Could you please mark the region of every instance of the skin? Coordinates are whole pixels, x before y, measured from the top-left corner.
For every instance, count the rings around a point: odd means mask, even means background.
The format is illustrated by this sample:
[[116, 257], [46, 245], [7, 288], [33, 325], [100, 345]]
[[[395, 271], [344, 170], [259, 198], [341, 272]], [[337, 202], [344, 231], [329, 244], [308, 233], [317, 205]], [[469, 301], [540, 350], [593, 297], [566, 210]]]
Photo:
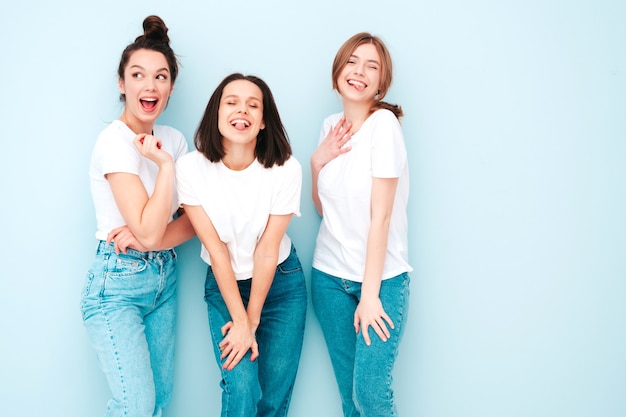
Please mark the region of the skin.
[[[230, 259], [230, 254], [226, 244], [222, 242], [210, 219], [202, 207], [184, 205], [184, 209], [198, 233], [198, 237], [209, 253], [212, 267], [217, 283], [232, 319], [221, 328], [224, 337], [219, 346], [222, 353], [220, 359], [225, 359], [223, 369], [232, 370], [250, 349], [252, 362], [258, 357], [258, 345], [255, 338], [255, 334], [260, 322], [261, 311], [273, 280], [278, 258], [279, 246], [293, 215], [270, 215], [265, 230], [255, 248], [251, 292], [247, 309], [244, 307]], [[265, 128], [263, 117], [262, 92], [254, 83], [246, 80], [237, 80], [228, 84], [223, 91], [218, 112], [218, 126], [222, 137], [225, 153], [222, 162], [231, 170], [243, 170], [255, 160], [254, 151], [259, 131]]]
[[[317, 183], [320, 170], [329, 162], [338, 156], [350, 151], [350, 147], [345, 145], [370, 115], [380, 83], [380, 57], [374, 45], [365, 43], [357, 47], [337, 78], [338, 90], [341, 96], [344, 116], [331, 130], [311, 157], [312, 187], [312, 197], [318, 213], [323, 217], [323, 209], [319, 196]], [[385, 311], [379, 297], [382, 274], [386, 254], [390, 221], [398, 178], [374, 178], [372, 179], [371, 202], [371, 221], [366, 245], [366, 259], [360, 300], [354, 315], [354, 327], [356, 333], [362, 332], [365, 343], [370, 346], [369, 328], [373, 329], [381, 340], [387, 341], [390, 336], [389, 327], [393, 329], [395, 325]]]
[[125, 107], [120, 119], [136, 134], [133, 143], [141, 155], [153, 161], [159, 168], [153, 194], [149, 196], [138, 175], [127, 173], [110, 173], [106, 177], [109, 182], [114, 198], [126, 225], [110, 231], [107, 241], [114, 240], [116, 251], [126, 252], [128, 246], [141, 251], [163, 249], [173, 247], [192, 237], [194, 233], [187, 216], [183, 214], [173, 222], [169, 223], [171, 204], [175, 187], [174, 160], [169, 153], [161, 149], [162, 141], [151, 134], [156, 121], [166, 107], [169, 97], [173, 90], [168, 64], [163, 54], [152, 50], [140, 49], [132, 54], [125, 69], [124, 78], [119, 80], [119, 89], [126, 97]]

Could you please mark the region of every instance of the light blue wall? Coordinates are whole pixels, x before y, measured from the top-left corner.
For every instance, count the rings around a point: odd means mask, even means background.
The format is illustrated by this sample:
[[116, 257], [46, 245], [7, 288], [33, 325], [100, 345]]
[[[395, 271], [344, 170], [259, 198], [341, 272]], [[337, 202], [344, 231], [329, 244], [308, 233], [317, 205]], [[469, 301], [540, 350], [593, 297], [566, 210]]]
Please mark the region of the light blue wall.
[[[232, 70], [259, 75], [271, 85], [304, 173], [302, 217], [294, 220], [289, 230], [306, 266], [310, 263], [318, 221], [311, 204], [308, 159], [315, 146], [322, 118], [340, 107], [330, 85], [330, 64], [339, 45], [352, 34], [363, 29], [383, 36], [395, 60], [395, 81], [388, 98], [405, 108], [404, 128], [411, 166], [410, 239], [413, 273], [410, 320], [395, 374], [397, 405], [402, 416], [453, 417], [626, 416], [626, 164], [626, 3], [622, 0], [398, 1], [279, 1], [199, 2], [195, 1], [97, 2], [62, 0], [55, 2], [4, 2], [0, 7], [1, 142], [0, 183], [1, 207], [0, 338], [0, 415], [80, 417], [102, 415], [108, 393], [80, 319], [78, 304], [83, 278], [95, 251], [94, 220], [87, 175], [90, 152], [98, 132], [120, 113], [115, 72], [121, 50], [139, 33], [144, 16], [155, 13], [164, 17], [183, 66], [173, 98], [161, 121], [179, 128], [190, 141], [211, 91]], [[199, 244], [194, 240], [180, 248], [181, 274], [176, 389], [166, 417], [218, 416], [220, 396], [202, 295], [204, 266], [198, 258]], [[304, 352], [290, 415], [296, 417], [339, 417], [339, 402], [318, 324], [310, 309]]]

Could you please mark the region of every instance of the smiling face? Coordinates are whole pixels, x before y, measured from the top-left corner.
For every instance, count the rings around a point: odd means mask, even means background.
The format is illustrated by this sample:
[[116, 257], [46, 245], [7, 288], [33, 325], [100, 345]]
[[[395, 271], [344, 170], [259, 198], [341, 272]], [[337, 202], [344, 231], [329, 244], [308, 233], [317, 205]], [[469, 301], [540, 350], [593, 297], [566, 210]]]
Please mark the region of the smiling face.
[[371, 43], [364, 43], [357, 47], [348, 59], [342, 70], [340, 71], [336, 81], [338, 90], [344, 100], [362, 102], [369, 102], [373, 101], [379, 89], [381, 80], [381, 60], [378, 52], [375, 46]]
[[124, 71], [124, 78], [119, 80], [119, 90], [125, 97], [125, 109], [120, 119], [126, 123], [135, 133], [151, 133], [155, 122], [167, 105], [168, 100], [173, 90], [168, 62], [161, 52], [145, 49], [140, 49], [133, 52]]
[[261, 89], [253, 83], [247, 80], [235, 80], [226, 85], [223, 90], [219, 104], [218, 117], [218, 128], [224, 140], [225, 147], [229, 147], [227, 143], [234, 144], [252, 145], [252, 150], [256, 144], [256, 140], [260, 130], [265, 128], [263, 117], [263, 95]]

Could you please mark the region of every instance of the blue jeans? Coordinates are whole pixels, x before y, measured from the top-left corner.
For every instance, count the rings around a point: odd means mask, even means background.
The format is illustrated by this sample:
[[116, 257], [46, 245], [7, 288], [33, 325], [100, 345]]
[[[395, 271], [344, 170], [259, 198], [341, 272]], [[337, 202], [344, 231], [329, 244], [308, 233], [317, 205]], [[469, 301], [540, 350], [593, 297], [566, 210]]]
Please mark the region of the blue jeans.
[[387, 417], [398, 416], [393, 399], [392, 372], [407, 319], [409, 296], [409, 285], [410, 279], [407, 273], [382, 281], [379, 296], [384, 309], [395, 325], [394, 329], [389, 328], [391, 336], [387, 342], [383, 342], [373, 330], [369, 329], [371, 345], [367, 347], [361, 334], [356, 335], [353, 323], [355, 311], [361, 296], [361, 283], [335, 277], [313, 268], [311, 279], [312, 302], [324, 335], [341, 396], [344, 417]]
[[87, 280], [81, 301], [82, 317], [89, 336], [96, 351], [100, 366], [106, 377], [113, 396], [109, 401], [106, 416], [154, 417], [162, 415], [162, 409], [169, 403], [173, 386], [173, 370], [176, 305], [176, 276], [175, 272], [176, 256], [174, 250], [157, 251], [144, 253], [129, 249], [127, 254], [116, 254], [112, 245], [101, 241], [98, 247], [96, 257], [87, 274]]
[[[218, 287], [211, 267], [208, 268], [205, 284], [205, 299], [208, 309], [208, 314], [216, 361], [221, 371], [222, 405], [221, 417], [282, 417], [287, 415], [302, 348], [307, 304], [307, 292], [303, 271], [293, 245], [291, 253], [287, 259], [277, 266], [274, 278], [263, 307], [260, 322], [256, 332], [256, 337], [259, 349], [259, 356], [254, 362], [250, 362], [250, 350], [231, 371], [221, 369], [224, 360], [220, 360], [219, 344], [223, 339], [221, 329], [231, 318]], [[238, 281], [239, 290], [246, 308], [249, 299], [252, 279]]]

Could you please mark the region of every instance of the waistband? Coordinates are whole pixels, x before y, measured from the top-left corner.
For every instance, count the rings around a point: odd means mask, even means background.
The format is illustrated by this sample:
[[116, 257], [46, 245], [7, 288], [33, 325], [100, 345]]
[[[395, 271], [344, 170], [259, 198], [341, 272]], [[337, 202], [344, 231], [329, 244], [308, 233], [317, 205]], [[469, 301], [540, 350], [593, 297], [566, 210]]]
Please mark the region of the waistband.
[[[163, 259], [166, 258], [172, 258], [176, 257], [174, 249], [170, 249], [155, 251], [151, 251], [143, 252], [128, 248], [126, 253], [124, 255], [130, 256], [146, 260], [151, 260], [157, 258]], [[97, 248], [96, 255], [99, 255], [115, 253], [114, 245], [113, 241], [107, 245], [106, 240], [100, 240]]]

